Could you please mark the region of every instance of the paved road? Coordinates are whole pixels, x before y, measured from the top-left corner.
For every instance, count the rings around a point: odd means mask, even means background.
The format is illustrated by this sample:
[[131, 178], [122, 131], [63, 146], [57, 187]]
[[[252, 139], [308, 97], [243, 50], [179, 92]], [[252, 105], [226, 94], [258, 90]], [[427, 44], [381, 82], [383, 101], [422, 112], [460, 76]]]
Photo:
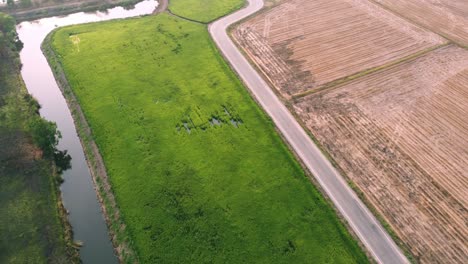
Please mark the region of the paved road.
[[263, 0], [248, 0], [249, 4], [246, 8], [214, 22], [209, 27], [210, 34], [225, 57], [239, 75], [274, 122], [289, 143], [313, 175], [369, 251], [379, 263], [409, 263], [398, 247], [375, 218], [348, 185], [344, 179], [324, 156], [288, 110], [282, 103], [268, 85], [243, 56], [226, 33], [227, 28], [232, 24], [260, 10], [263, 6]]

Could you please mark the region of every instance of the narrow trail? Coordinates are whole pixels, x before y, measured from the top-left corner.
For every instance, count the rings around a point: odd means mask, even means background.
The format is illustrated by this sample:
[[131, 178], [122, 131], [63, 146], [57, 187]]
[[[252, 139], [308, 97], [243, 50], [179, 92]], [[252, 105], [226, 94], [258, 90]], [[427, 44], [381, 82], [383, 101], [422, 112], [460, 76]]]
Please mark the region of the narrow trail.
[[170, 1], [166, 0], [156, 0], [158, 1], [158, 5], [154, 11], [153, 14], [158, 14], [163, 12], [167, 10], [168, 10], [168, 2]]
[[265, 81], [242, 54], [230, 38], [227, 31], [230, 26], [262, 9], [264, 5], [263, 0], [248, 0], [248, 6], [230, 15], [217, 20], [209, 25], [209, 31], [213, 39], [225, 58], [240, 77], [264, 110], [271, 118], [288, 143], [305, 165], [358, 237], [378, 263], [410, 263], [376, 218], [352, 190], [344, 179], [323, 154], [285, 106]]

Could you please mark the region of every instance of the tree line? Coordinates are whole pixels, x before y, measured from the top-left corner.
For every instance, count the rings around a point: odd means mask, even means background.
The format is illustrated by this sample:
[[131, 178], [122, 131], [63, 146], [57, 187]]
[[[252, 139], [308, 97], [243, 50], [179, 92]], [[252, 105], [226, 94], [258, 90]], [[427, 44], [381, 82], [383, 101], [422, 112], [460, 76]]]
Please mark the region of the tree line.
[[3, 58], [15, 56], [23, 47], [23, 43], [19, 39], [16, 30], [16, 22], [14, 18], [7, 14], [0, 12], [0, 57], [4, 57]]
[[[42, 150], [43, 156], [54, 160], [59, 170], [63, 170], [69, 168], [71, 158], [66, 151], [60, 151], [56, 148], [59, 142], [61, 135], [55, 123], [46, 120], [41, 117], [39, 113], [40, 107], [39, 103], [22, 87], [0, 87], [0, 91], [4, 88], [8, 93], [0, 97], [0, 129], [14, 131], [22, 131], [27, 133], [31, 137], [34, 144]], [[18, 58], [23, 45], [18, 36], [16, 29], [16, 22], [14, 18], [7, 14], [0, 12], [0, 67], [7, 67], [10, 69], [0, 71], [0, 86], [11, 86], [10, 82], [4, 81], [10, 78], [14, 78], [20, 74], [21, 63]]]

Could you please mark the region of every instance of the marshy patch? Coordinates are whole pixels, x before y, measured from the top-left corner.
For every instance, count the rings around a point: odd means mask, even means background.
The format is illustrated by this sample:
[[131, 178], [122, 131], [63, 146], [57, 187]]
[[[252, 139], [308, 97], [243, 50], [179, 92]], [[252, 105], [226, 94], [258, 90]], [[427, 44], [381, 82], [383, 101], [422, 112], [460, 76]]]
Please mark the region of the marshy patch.
[[233, 119], [231, 119], [230, 122], [233, 126], [237, 128], [242, 124], [243, 124], [242, 121]]
[[237, 128], [244, 124], [242, 120], [236, 110], [232, 105], [221, 105], [219, 109], [209, 114], [205, 113], [200, 106], [192, 107], [188, 107], [185, 112], [179, 123], [176, 124], [176, 131], [179, 133], [185, 130], [189, 134], [195, 131], [206, 131], [212, 129], [216, 129], [228, 125]]
[[232, 125], [237, 128], [241, 125], [243, 124], [243, 122], [241, 118], [239, 116], [237, 112], [232, 106], [223, 106], [224, 110], [224, 113], [229, 117], [229, 121], [231, 124]]
[[222, 122], [218, 119], [216, 117], [212, 117], [209, 121], [212, 127], [213, 126], [221, 126]]
[[191, 130], [188, 123], [184, 122], [186, 123], [183, 123], [183, 126], [189, 135], [191, 132]]

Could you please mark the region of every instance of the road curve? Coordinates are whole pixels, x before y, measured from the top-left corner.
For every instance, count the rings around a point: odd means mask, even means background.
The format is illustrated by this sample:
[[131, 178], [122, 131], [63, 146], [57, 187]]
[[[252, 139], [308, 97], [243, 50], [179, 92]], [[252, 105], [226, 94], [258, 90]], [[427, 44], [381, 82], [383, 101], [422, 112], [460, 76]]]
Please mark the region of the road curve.
[[209, 25], [209, 31], [216, 44], [232, 67], [238, 74], [257, 100], [272, 119], [287, 141], [314, 176], [322, 188], [378, 263], [410, 263], [395, 243], [368, 209], [357, 196], [347, 183], [313, 142], [289, 111], [283, 104], [269, 86], [249, 63], [226, 33], [229, 26], [258, 11], [263, 7], [263, 0], [248, 0], [248, 6], [228, 16], [222, 18]]

